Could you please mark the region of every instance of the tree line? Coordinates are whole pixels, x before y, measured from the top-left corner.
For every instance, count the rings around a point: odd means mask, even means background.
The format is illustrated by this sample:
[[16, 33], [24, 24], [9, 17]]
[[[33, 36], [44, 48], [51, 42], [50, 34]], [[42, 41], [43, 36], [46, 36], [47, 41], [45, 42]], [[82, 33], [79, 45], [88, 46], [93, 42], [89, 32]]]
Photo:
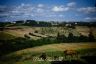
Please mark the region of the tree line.
[[80, 36], [74, 36], [73, 33], [69, 33], [68, 37], [67, 37], [64, 35], [60, 35], [60, 33], [57, 34], [57, 41], [60, 42], [95, 42], [96, 40], [92, 32], [89, 32], [88, 36], [83, 36], [85, 35], [80, 34]]
[[63, 21], [65, 22], [61, 22], [57, 21], [59, 22], [52, 21], [54, 22], [49, 21], [51, 22], [42, 21], [30, 20], [23, 21], [25, 20], [18, 20], [20, 21], [7, 22], [0, 22], [0, 27], [13, 26], [19, 26], [17, 25], [23, 26], [21, 25], [26, 26], [39, 27], [45, 27], [58, 26], [56, 27], [61, 26], [66, 26], [68, 23], [69, 26], [67, 27], [71, 28], [75, 28], [75, 26], [85, 26], [92, 27], [96, 27], [96, 22], [95, 21], [91, 22], [82, 22], [84, 21], [79, 22], [73, 21], [75, 22], [69, 22]]

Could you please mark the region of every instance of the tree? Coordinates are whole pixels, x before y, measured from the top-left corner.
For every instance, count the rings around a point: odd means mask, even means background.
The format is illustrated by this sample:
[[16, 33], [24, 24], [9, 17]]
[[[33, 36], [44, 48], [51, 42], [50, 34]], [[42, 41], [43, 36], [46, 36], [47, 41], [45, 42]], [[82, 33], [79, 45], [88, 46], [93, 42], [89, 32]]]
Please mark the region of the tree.
[[53, 25], [49, 22], [40, 21], [39, 24], [39, 26], [46, 27], [51, 26]]
[[15, 21], [17, 25], [18, 24], [23, 24], [25, 22], [22, 20], [18, 21]]
[[68, 38], [68, 42], [73, 42], [74, 41], [74, 37], [73, 33], [69, 33]]
[[94, 42], [95, 40], [95, 38], [92, 32], [90, 31], [88, 35], [88, 39], [90, 42]]
[[25, 25], [32, 26], [37, 26], [38, 25], [36, 21], [34, 20], [27, 20], [25, 23]]
[[5, 28], [7, 24], [6, 22], [0, 22], [0, 29], [2, 32]]
[[46, 53], [42, 53], [39, 58], [43, 58], [41, 59], [46, 60]]
[[57, 34], [57, 39], [56, 37], [57, 41], [57, 42], [61, 42], [61, 37], [59, 31]]
[[88, 42], [88, 37], [81, 34], [80, 34], [79, 38], [79, 42]]
[[24, 34], [24, 36], [25, 38], [30, 39], [30, 38], [31, 37], [26, 34]]

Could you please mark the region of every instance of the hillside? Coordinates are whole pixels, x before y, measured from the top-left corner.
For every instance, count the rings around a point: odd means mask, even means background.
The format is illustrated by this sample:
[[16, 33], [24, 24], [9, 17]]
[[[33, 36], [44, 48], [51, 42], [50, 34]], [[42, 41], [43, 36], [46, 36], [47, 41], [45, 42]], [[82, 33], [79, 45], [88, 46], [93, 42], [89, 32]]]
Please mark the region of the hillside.
[[59, 44], [52, 44], [40, 46], [37, 47], [29, 48], [22, 50], [17, 51], [13, 53], [10, 54], [14, 54], [15, 53], [17, 55], [27, 54], [32, 53], [36, 53], [49, 52], [61, 51], [68, 50], [73, 50], [86, 49], [96, 48], [96, 43], [68, 43], [70, 44], [66, 43], [63, 43]]
[[[64, 53], [62, 52], [65, 50], [75, 50], [79, 52], [78, 56], [87, 55], [95, 55], [96, 53], [96, 43], [63, 43], [59, 44], [54, 44], [39, 46], [31, 48], [29, 48], [17, 51], [6, 55], [7, 56], [1, 57], [5, 59], [3, 60], [6, 60], [6, 62], [0, 61], [0, 63], [5, 64], [11, 64], [9, 63], [14, 64], [26, 64], [24, 63], [28, 64], [26, 63], [31, 64], [33, 63], [34, 64], [39, 64], [40, 63], [41, 64], [45, 62], [49, 62], [47, 63], [50, 64], [49, 61], [50, 60], [52, 60], [54, 56], [56, 56], [63, 57]], [[42, 61], [40, 58], [39, 60], [39, 56], [43, 53], [46, 53], [47, 55], [47, 61]], [[73, 59], [76, 59], [76, 55], [75, 57]], [[68, 60], [73, 58], [70, 58], [66, 60]], [[79, 58], [78, 58], [79, 60], [81, 59]], [[40, 62], [41, 61], [43, 62]]]
[[[42, 37], [54, 36], [53, 37], [57, 36], [57, 33], [64, 34], [66, 36], [68, 36], [69, 32], [72, 32], [74, 36], [79, 36], [81, 34], [87, 36], [88, 36], [90, 29], [92, 31], [95, 37], [96, 37], [96, 32], [95, 27], [87, 28], [89, 27], [83, 26], [76, 26], [76, 28], [75, 29], [64, 27], [35, 27], [21, 26], [14, 26], [12, 27], [21, 28], [19, 29], [14, 29], [10, 30], [12, 29], [5, 30], [5, 32], [14, 36], [19, 37], [24, 37], [24, 35], [27, 35], [33, 39], [40, 39]], [[36, 35], [37, 36], [29, 35], [29, 33], [31, 33], [32, 33]], [[36, 33], [35, 34], [35, 32], [36, 32]], [[39, 36], [41, 37], [38, 37]]]
[[15, 38], [17, 37], [13, 35], [9, 33], [8, 34], [5, 30], [4, 32], [0, 32], [0, 40], [10, 40]]

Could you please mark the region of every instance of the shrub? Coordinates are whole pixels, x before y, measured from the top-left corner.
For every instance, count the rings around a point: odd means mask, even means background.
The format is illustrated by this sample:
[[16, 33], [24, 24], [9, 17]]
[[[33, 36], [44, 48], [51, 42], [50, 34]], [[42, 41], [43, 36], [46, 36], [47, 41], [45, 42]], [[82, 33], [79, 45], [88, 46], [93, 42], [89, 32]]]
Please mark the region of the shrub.
[[24, 34], [24, 37], [30, 39], [30, 38], [31, 37], [26, 34]]

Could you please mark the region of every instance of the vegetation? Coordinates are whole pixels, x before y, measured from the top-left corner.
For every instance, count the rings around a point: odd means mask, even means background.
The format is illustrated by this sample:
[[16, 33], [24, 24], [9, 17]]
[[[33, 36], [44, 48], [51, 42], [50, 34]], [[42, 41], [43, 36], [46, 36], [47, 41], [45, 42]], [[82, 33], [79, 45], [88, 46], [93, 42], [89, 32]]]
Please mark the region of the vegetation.
[[15, 38], [16, 37], [12, 35], [5, 32], [0, 32], [0, 39], [2, 43], [3, 39], [5, 41], [10, 40]]
[[[77, 55], [79, 56], [86, 55], [90, 55], [94, 56], [96, 53], [96, 48], [95, 44], [96, 40], [96, 32], [93, 28], [94, 31], [90, 30], [92, 28], [96, 26], [92, 24], [95, 22], [92, 23], [88, 22], [90, 23], [83, 22], [85, 23], [79, 22], [78, 22], [75, 24], [74, 22], [70, 23], [65, 22], [57, 23], [55, 25], [55, 23], [40, 21], [38, 22], [34, 20], [29, 20], [25, 21], [21, 20], [22, 21], [16, 21], [16, 23], [9, 23], [11, 22], [6, 23], [0, 22], [0, 56], [1, 56], [0, 60], [2, 60], [1, 62], [1, 64], [3, 60], [8, 62], [9, 60], [9, 64], [14, 64], [14, 62], [18, 64], [20, 61], [20, 64], [24, 63], [26, 64], [28, 62], [29, 64], [32, 63], [36, 63], [40, 64], [47, 63], [49, 64], [51, 62], [46, 61], [46, 59], [51, 57], [51, 59], [56, 60], [58, 60], [59, 57], [63, 57], [64, 60], [66, 55], [68, 60], [72, 59], [72, 56], [70, 59], [70, 55], [74, 56], [75, 53], [72, 53], [73, 51], [70, 49], [74, 49], [76, 47], [75, 51], [80, 53]], [[65, 50], [69, 51], [66, 49], [68, 49], [72, 51], [68, 54], [67, 55], [67, 51], [65, 55], [64, 50]], [[41, 61], [40, 62], [39, 62], [34, 61], [35, 62], [31, 62], [32, 59], [32, 61], [35, 59], [33, 58], [38, 58], [36, 59]], [[78, 26], [85, 28], [87, 29], [78, 29]], [[18, 53], [18, 50], [23, 50], [20, 55], [19, 53]], [[88, 44], [87, 46], [83, 45], [81, 44]], [[25, 50], [22, 49], [30, 48], [25, 51]], [[78, 58], [75, 55], [74, 59]], [[88, 49], [91, 47], [93, 49]], [[47, 45], [49, 46], [47, 49]], [[42, 48], [42, 45], [43, 46], [45, 47]], [[81, 49], [86, 48], [83, 50]], [[42, 61], [40, 60], [44, 60], [45, 61]], [[85, 32], [82, 31], [85, 30]], [[22, 37], [20, 36], [21, 34], [22, 36]], [[37, 47], [40, 46], [41, 46], [41, 47]], [[17, 52], [15, 52], [16, 50]], [[70, 54], [71, 52], [72, 54]], [[6, 64], [6, 62], [4, 63]], [[37, 38], [39, 39], [36, 39]], [[48, 45], [49, 44], [51, 45]], [[68, 46], [69, 45], [71, 46]], [[30, 49], [31, 48], [33, 49]], [[37, 48], [39, 49], [36, 49]], [[80, 61], [80, 58], [79, 59]]]
[[[0, 47], [1, 51], [0, 49], [0, 55], [2, 55], [13, 52], [14, 51], [15, 51], [27, 48], [38, 46], [49, 44], [62, 43], [62, 42], [64, 43], [68, 42], [67, 43], [77, 42], [75, 43], [88, 42], [96, 42], [96, 40], [93, 34], [91, 33], [93, 32], [89, 32], [89, 35], [87, 36], [82, 35], [82, 34], [79, 36], [74, 36], [74, 34], [70, 32], [67, 37], [66, 35], [65, 37], [65, 35], [58, 32], [57, 35], [58, 36], [52, 37], [54, 36], [43, 37], [39, 35], [38, 34], [39, 31], [37, 32], [34, 33], [36, 34], [29, 32], [29, 34], [24, 34], [24, 37], [14, 37], [14, 36], [9, 34], [5, 32], [0, 32], [0, 37], [1, 35], [0, 40], [1, 40], [0, 45], [1, 43]], [[31, 38], [31, 36], [40, 37], [40, 39], [35, 40]]]
[[[95, 52], [96, 48], [94, 43], [93, 46], [91, 42], [91, 44], [89, 43], [83, 44], [82, 42], [82, 46], [80, 43], [75, 44], [77, 43], [72, 43], [70, 47], [70, 44], [66, 43], [64, 44], [60, 44], [46, 45], [38, 47], [30, 48], [22, 50], [17, 51], [15, 52], [2, 57], [0, 60], [3, 60], [1, 61], [0, 62], [6, 63], [5, 64], [9, 62], [12, 64], [13, 62], [13, 64], [18, 63], [16, 64], [21, 63], [23, 64], [28, 62], [28, 64], [32, 63], [36, 64], [34, 63], [38, 64], [41, 63], [45, 63], [45, 62], [49, 64], [51, 62], [48, 60], [55, 60], [53, 59], [58, 60], [62, 60], [60, 61], [65, 60], [69, 60], [67, 61], [72, 60], [83, 60], [79, 57], [86, 56], [90, 56], [88, 55], [93, 56], [96, 54], [96, 50]], [[73, 50], [78, 52], [78, 55], [73, 55], [73, 57], [69, 56], [71, 55], [67, 56], [65, 54], [63, 51], [67, 49], [68, 51], [68, 49]], [[43, 59], [39, 58], [41, 56], [43, 56], [41, 55], [46, 56], [46, 60], [44, 61]], [[75, 49], [74, 46], [77, 46]], [[64, 47], [63, 49], [61, 48]], [[47, 50], [50, 49], [52, 50]], [[57, 58], [59, 59], [54, 59]], [[65, 55], [66, 57], [65, 59]], [[4, 62], [5, 61], [7, 62]]]

